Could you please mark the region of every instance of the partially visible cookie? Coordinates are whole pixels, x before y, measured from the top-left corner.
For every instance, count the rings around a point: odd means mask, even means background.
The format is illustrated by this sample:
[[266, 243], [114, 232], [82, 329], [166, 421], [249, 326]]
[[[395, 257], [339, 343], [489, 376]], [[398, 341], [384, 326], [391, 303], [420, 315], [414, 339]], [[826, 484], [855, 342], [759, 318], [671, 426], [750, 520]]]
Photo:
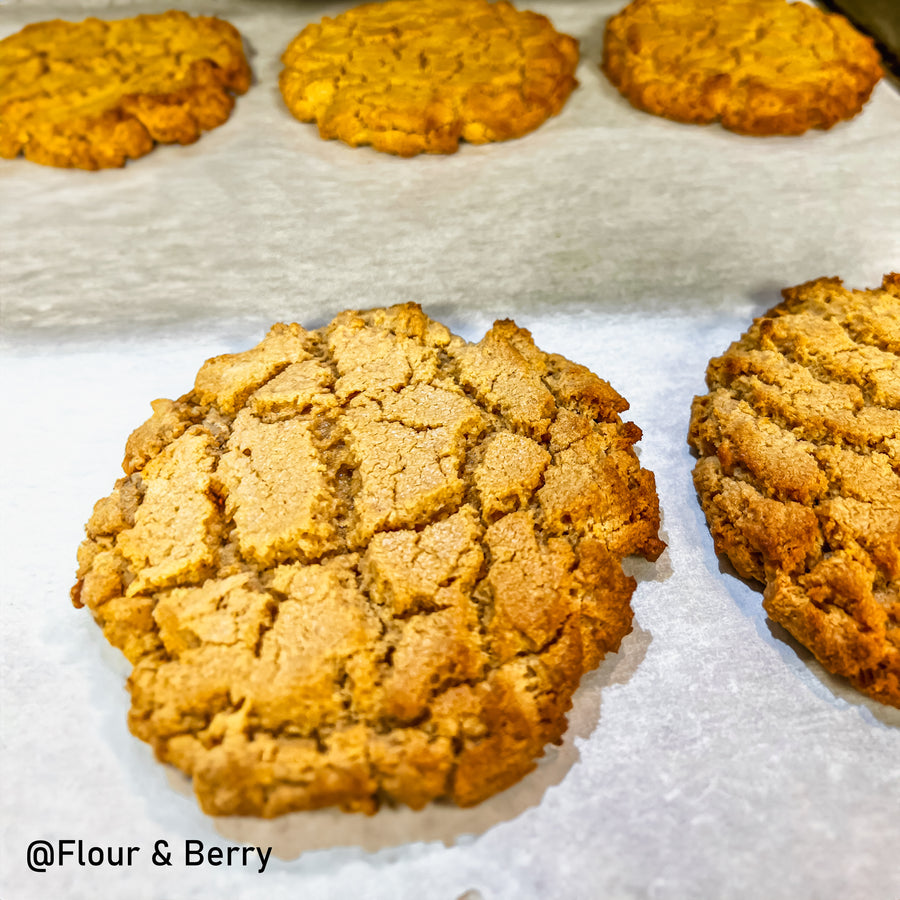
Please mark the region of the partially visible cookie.
[[789, 3], [784, 0], [731, 0], [715, 4], [694, 0], [635, 0], [607, 22], [601, 69], [634, 107], [681, 122], [700, 124], [719, 122], [732, 131], [750, 135], [796, 135], [813, 128], [828, 128], [859, 113], [883, 73], [873, 40], [857, 32], [843, 16], [825, 13], [803, 2]]
[[688, 442], [700, 453], [693, 479], [719, 553], [726, 554], [740, 575], [765, 582], [764, 605], [768, 614], [811, 650], [827, 670], [847, 677], [859, 690], [884, 703], [900, 707], [900, 275], [891, 274], [877, 291], [847, 291], [838, 279], [820, 279], [783, 292], [784, 301], [755, 321], [748, 332], [707, 368], [708, 394], [694, 399]]
[[221, 19], [170, 12], [105, 22], [93, 17], [77, 23], [56, 20], [33, 24], [0, 41], [0, 156], [11, 159], [19, 155], [46, 165], [94, 170], [120, 166], [151, 151], [155, 143], [192, 143], [204, 132], [226, 122], [234, 105], [233, 95], [247, 91], [251, 76], [237, 29]]
[[455, 153], [460, 140], [483, 143], [521, 137], [560, 111], [577, 82], [574, 75], [578, 60], [578, 41], [557, 32], [543, 15], [517, 10], [505, 0], [389, 0], [383, 3], [369, 3], [305, 28], [285, 49], [280, 85], [287, 108], [302, 122], [317, 122], [320, 136], [407, 157], [423, 153]]
[[88, 606], [109, 640], [132, 661], [130, 729], [189, 776], [206, 813], [268, 816], [330, 805], [372, 813], [383, 800], [418, 808], [438, 798], [469, 806], [512, 784], [533, 768], [546, 743], [560, 741], [578, 681], [630, 632], [633, 578], [624, 575], [620, 559], [634, 552], [652, 560], [662, 551], [653, 474], [641, 468], [632, 447], [641, 431], [618, 417], [628, 403], [588, 369], [537, 349], [529, 333], [509, 321], [497, 322], [479, 343], [467, 343], [410, 305], [342, 314], [319, 331], [277, 324], [254, 349], [206, 361], [192, 390], [178, 401], [155, 400], [153, 416], [127, 440], [123, 477], [93, 511], [81, 549], [74, 603]]

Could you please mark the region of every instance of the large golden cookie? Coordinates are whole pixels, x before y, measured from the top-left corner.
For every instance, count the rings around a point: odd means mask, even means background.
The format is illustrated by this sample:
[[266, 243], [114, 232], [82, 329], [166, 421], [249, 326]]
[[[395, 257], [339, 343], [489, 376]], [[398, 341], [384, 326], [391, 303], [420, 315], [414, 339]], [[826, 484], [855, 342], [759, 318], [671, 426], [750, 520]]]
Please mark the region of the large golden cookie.
[[302, 122], [316, 121], [322, 138], [337, 138], [353, 146], [368, 144], [378, 150], [405, 156], [456, 152], [460, 139], [476, 143], [506, 140], [527, 134], [560, 110], [577, 83], [574, 74], [578, 60], [578, 44], [573, 38], [556, 32], [545, 16], [519, 11], [503, 0], [391, 0], [359, 7], [305, 28], [290, 44], [284, 54], [280, 88], [289, 109]]
[[412, 304], [360, 313], [347, 311], [319, 331], [279, 324], [251, 351], [210, 359], [200, 370], [193, 390], [178, 401], [156, 400], [152, 417], [127, 440], [124, 479], [95, 507], [82, 548], [74, 602], [89, 607], [108, 638], [132, 663], [130, 728], [164, 760], [191, 775], [202, 808], [210, 814], [272, 815], [330, 805], [372, 812], [383, 799], [419, 807], [439, 797], [468, 806], [512, 784], [533, 768], [546, 743], [560, 741], [577, 682], [629, 633], [634, 579], [623, 574], [620, 558], [635, 552], [652, 559], [662, 551], [653, 474], [641, 468], [632, 449], [641, 431], [618, 417], [628, 405], [611, 387], [583, 367], [537, 349], [527, 331], [499, 321], [478, 344], [467, 344]]
[[740, 575], [765, 582], [764, 605], [770, 616], [810, 649], [827, 670], [847, 677], [857, 688], [879, 701], [900, 707], [900, 275], [886, 275], [881, 291], [847, 291], [838, 279], [821, 279], [783, 292], [784, 301], [764, 315], [723, 356], [712, 360], [706, 376], [711, 393], [695, 398], [688, 441], [701, 454], [693, 478], [718, 551], [727, 555]]
[[733, 0], [710, 3], [697, 0], [636, 0], [607, 22], [602, 68], [611, 81], [635, 107], [681, 122], [705, 124], [718, 121], [729, 130], [751, 135], [800, 134], [811, 128], [828, 128], [859, 113], [881, 75], [880, 59], [871, 39], [858, 33], [842, 16], [824, 13], [804, 3], [789, 3], [784, 0]]
[[195, 141], [201, 133], [227, 121], [234, 103], [233, 94], [248, 90], [251, 74], [244, 55], [240, 34], [228, 22], [174, 11], [113, 21], [90, 18], [76, 24], [58, 20], [33, 24], [0, 42], [0, 156], [11, 159], [22, 153], [30, 160], [47, 165], [88, 169], [115, 167], [149, 152], [156, 142], [185, 144]]

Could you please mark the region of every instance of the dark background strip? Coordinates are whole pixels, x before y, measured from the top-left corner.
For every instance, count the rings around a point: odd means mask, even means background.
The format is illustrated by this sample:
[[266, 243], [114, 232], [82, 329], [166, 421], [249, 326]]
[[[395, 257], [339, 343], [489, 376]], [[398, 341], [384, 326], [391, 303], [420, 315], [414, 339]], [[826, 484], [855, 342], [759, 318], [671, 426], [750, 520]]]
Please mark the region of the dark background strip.
[[895, 86], [900, 87], [900, 0], [818, 0], [819, 5], [831, 11], [841, 13], [854, 24], [857, 29], [868, 34], [875, 39], [882, 57], [887, 74], [891, 75]]

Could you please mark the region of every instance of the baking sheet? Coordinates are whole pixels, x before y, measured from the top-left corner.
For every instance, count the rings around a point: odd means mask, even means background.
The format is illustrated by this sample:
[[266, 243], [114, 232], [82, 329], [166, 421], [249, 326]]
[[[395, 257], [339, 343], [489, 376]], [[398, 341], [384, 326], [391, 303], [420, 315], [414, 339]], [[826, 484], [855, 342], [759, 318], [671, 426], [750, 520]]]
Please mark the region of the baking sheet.
[[[692, 458], [685, 442], [691, 397], [702, 390], [705, 364], [778, 299], [779, 288], [833, 274], [855, 287], [873, 286], [900, 262], [900, 95], [881, 83], [861, 116], [830, 131], [793, 138], [754, 139], [670, 122], [632, 110], [598, 72], [604, 22], [621, 4], [587, 0], [530, 4], [581, 41], [580, 86], [559, 116], [525, 139], [408, 161], [325, 141], [286, 114], [277, 91], [278, 55], [304, 24], [352, 5], [238, 0], [185, 6], [231, 19], [248, 40], [256, 81], [227, 124], [188, 147], [163, 147], [122, 170], [92, 173], [46, 169], [21, 160], [0, 163], [0, 310], [2, 314], [2, 453], [0, 727], [3, 778], [0, 895], [6, 900], [127, 896], [136, 900], [227, 897], [308, 898], [786, 898], [900, 899], [900, 713], [867, 700], [826, 672], [761, 611], [761, 593], [717, 560], [691, 485]], [[628, 416], [642, 428], [641, 461], [656, 473], [668, 549], [655, 565], [636, 561], [635, 630], [578, 691], [566, 740], [522, 783], [474, 809], [385, 810], [370, 818], [325, 811], [263, 822], [211, 819], [201, 814], [181, 779], [162, 768], [126, 728], [128, 665], [68, 598], [84, 521], [115, 480], [128, 432], [148, 416], [150, 399], [184, 393], [203, 358], [252, 346], [277, 319], [318, 327], [342, 309], [414, 300], [467, 339], [477, 339], [497, 316], [530, 327], [539, 346], [591, 366], [632, 402]], [[66, 863], [39, 875], [26, 867], [27, 845], [38, 839], [140, 847], [130, 868]], [[27, 0], [0, 6], [0, 36], [38, 19], [160, 11], [164, 6], [85, 3], [60, 7]], [[239, 843], [273, 849], [267, 865], [184, 865], [185, 841], [226, 849]], [[174, 851], [171, 867], [150, 861], [158, 839]]]

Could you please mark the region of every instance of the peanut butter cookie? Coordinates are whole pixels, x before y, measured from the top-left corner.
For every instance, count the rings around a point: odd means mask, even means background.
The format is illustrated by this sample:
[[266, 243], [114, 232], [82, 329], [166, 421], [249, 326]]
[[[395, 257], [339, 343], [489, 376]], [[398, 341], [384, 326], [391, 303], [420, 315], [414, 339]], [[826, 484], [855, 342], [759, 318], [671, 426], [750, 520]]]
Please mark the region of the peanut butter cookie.
[[693, 479], [719, 553], [726, 554], [742, 576], [765, 582], [764, 609], [810, 650], [828, 671], [845, 676], [860, 690], [879, 701], [900, 707], [900, 274], [886, 275], [881, 290], [847, 291], [838, 279], [820, 279], [783, 292], [783, 302], [755, 321], [749, 331], [722, 356], [711, 361], [706, 375], [710, 393], [694, 399], [688, 439], [700, 456]]
[[610, 80], [633, 105], [648, 112], [682, 122], [704, 124], [719, 121], [727, 129], [750, 135], [798, 135], [812, 128], [828, 128], [859, 113], [882, 74], [879, 55], [872, 40], [856, 31], [843, 16], [823, 12], [810, 5], [779, 0], [730, 0], [726, 3], [704, 3], [697, 0], [635, 0], [607, 23], [602, 68]]
[[0, 42], [0, 157], [13, 159], [21, 153], [28, 159], [46, 165], [94, 170], [122, 165], [149, 152], [156, 142], [188, 144], [198, 139], [200, 132], [224, 124], [234, 105], [233, 95], [247, 91], [251, 76], [238, 31], [225, 21], [173, 11], [106, 22], [92, 17], [76, 24], [58, 20], [32, 24]]
[[420, 807], [439, 798], [470, 806], [517, 781], [533, 768], [546, 743], [560, 741], [578, 680], [630, 631], [633, 578], [625, 576], [619, 561], [633, 552], [654, 560], [663, 548], [653, 474], [641, 468], [632, 448], [641, 431], [618, 416], [628, 405], [616, 391], [585, 368], [538, 349], [527, 331], [501, 320], [476, 344], [467, 343], [411, 305], [343, 314], [318, 332], [280, 323], [252, 350], [206, 361], [192, 390], [178, 401], [156, 400], [153, 416], [127, 440], [123, 477], [93, 511], [81, 549], [73, 602], [88, 606], [108, 639], [132, 661], [130, 728], [164, 760], [190, 775], [206, 813], [270, 816], [329, 805], [372, 813], [383, 800]]
[[574, 73], [578, 60], [578, 44], [573, 38], [556, 32], [545, 16], [519, 11], [504, 0], [392, 0], [364, 5], [305, 28], [290, 44], [284, 54], [280, 86], [287, 107], [302, 122], [317, 122], [321, 138], [337, 138], [353, 146], [368, 144], [378, 150], [407, 157], [423, 153], [454, 153], [461, 139], [475, 143], [506, 140], [527, 134], [560, 110], [577, 83]]

